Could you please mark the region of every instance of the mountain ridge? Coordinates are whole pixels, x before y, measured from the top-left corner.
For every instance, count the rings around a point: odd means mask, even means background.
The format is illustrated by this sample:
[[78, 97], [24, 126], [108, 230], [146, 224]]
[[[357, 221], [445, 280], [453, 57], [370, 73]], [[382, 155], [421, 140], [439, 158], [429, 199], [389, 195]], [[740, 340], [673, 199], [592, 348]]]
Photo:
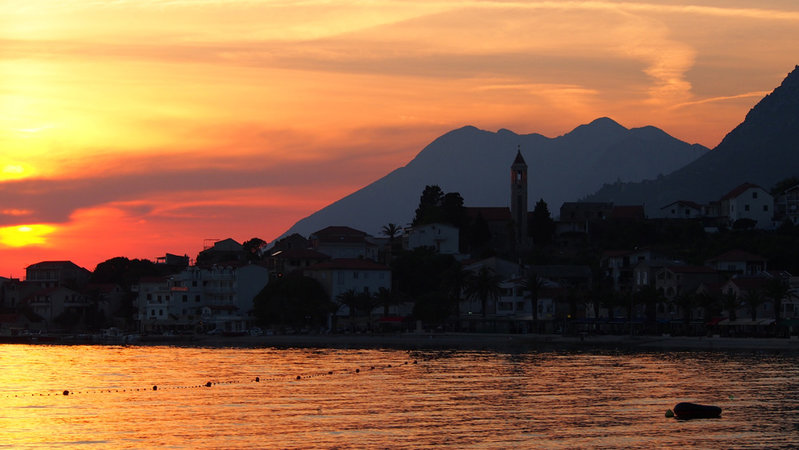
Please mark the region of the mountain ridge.
[[564, 201], [571, 201], [595, 191], [605, 183], [617, 180], [640, 180], [676, 170], [710, 150], [700, 145], [685, 143], [654, 127], [627, 129], [608, 117], [601, 117], [552, 139], [537, 133], [521, 135], [507, 129], [491, 132], [469, 125], [452, 130], [436, 138], [404, 166], [397, 168], [383, 177], [300, 220], [281, 236], [297, 233], [305, 236], [329, 225], [345, 225], [373, 234], [379, 234], [381, 227], [389, 222], [404, 226], [411, 221], [421, 193], [426, 185], [438, 184], [445, 192], [460, 192], [466, 206], [508, 206], [510, 194], [508, 179], [511, 164], [519, 147], [528, 165], [529, 208], [542, 197], [555, 212]]
[[743, 121], [730, 131], [715, 148], [694, 161], [666, 176], [653, 180], [647, 180], [635, 183], [616, 183], [604, 186], [596, 192], [582, 199], [586, 201], [609, 201], [621, 204], [645, 204], [649, 216], [657, 216], [660, 208], [674, 201], [685, 200], [704, 202], [717, 200], [728, 191], [745, 182], [755, 183], [768, 190], [780, 180], [799, 174], [799, 158], [796, 151], [799, 147], [799, 66], [796, 66], [775, 89], [758, 102], [746, 115]]

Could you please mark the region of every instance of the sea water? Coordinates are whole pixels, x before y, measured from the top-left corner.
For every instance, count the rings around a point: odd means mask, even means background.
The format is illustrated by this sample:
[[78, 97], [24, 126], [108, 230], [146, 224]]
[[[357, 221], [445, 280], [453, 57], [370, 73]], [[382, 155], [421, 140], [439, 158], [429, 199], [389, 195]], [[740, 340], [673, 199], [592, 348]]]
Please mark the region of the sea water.
[[[523, 351], [511, 351], [273, 348], [207, 348], [159, 346], [38, 346], [0, 344], [0, 448], [413, 448], [792, 448], [799, 445], [799, 356], [769, 352], [727, 352]], [[722, 418], [682, 421], [665, 417], [666, 411], [682, 400], [723, 407]]]

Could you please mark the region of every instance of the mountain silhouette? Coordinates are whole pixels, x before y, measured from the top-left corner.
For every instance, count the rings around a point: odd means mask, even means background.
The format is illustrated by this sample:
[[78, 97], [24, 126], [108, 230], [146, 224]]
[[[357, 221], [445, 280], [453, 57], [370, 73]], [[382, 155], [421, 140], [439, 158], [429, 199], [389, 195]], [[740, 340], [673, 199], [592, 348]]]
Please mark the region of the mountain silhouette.
[[426, 185], [439, 185], [444, 192], [460, 192], [466, 206], [508, 206], [510, 194], [509, 182], [510, 166], [519, 147], [528, 165], [529, 208], [542, 197], [554, 212], [565, 201], [571, 201], [596, 191], [605, 183], [616, 181], [637, 181], [668, 173], [694, 160], [707, 152], [707, 148], [697, 144], [691, 145], [676, 139], [654, 127], [628, 129], [608, 118], [599, 118], [555, 139], [538, 134], [520, 135], [506, 129], [490, 132], [468, 126], [448, 132], [433, 141], [405, 166], [397, 169], [380, 179], [297, 222], [284, 235], [298, 233], [304, 236], [330, 225], [346, 225], [377, 236], [387, 222], [404, 226], [411, 222], [421, 194]]
[[751, 182], [768, 190], [781, 180], [799, 174], [799, 65], [783, 81], [783, 82], [748, 112], [744, 121], [727, 134], [717, 147], [684, 167], [658, 179], [632, 183], [616, 183], [605, 186], [593, 195], [585, 197], [585, 201], [608, 201], [620, 204], [645, 204], [648, 216], [657, 216], [661, 207], [678, 200], [705, 202], [717, 200], [732, 189], [745, 182]]

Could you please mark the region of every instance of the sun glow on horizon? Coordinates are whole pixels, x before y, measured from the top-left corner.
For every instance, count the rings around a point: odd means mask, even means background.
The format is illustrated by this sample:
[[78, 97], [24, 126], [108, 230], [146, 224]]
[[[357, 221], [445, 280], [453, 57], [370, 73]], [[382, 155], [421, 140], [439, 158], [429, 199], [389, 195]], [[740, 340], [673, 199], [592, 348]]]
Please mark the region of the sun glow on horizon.
[[47, 236], [56, 231], [57, 227], [45, 224], [32, 224], [30, 225], [24, 225], [4, 227], [0, 228], [0, 242], [3, 246], [12, 247], [41, 246], [48, 243]]
[[85, 1], [11, 0], [0, 3], [0, 204], [2, 265], [20, 267], [48, 251], [62, 258], [89, 261], [130, 251], [151, 258], [165, 251], [190, 252], [208, 236], [273, 239], [303, 217], [407, 164], [425, 146], [448, 131], [465, 126], [558, 136], [600, 117], [609, 117], [628, 128], [652, 125], [681, 140], [713, 147], [742, 120], [764, 90], [770, 90], [794, 67], [799, 31], [799, 4], [784, 0], [763, 0], [754, 7], [745, 0], [585, 0], [433, 0], [339, 1], [155, 0]]

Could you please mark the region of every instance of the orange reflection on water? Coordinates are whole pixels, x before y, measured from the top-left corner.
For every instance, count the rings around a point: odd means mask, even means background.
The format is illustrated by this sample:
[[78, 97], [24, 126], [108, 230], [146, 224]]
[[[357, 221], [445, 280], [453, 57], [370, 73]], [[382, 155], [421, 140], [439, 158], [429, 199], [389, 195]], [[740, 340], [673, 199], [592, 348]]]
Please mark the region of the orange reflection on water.
[[[799, 401], [792, 395], [799, 386], [799, 356], [793, 355], [698, 353], [542, 352], [511, 352], [442, 350], [410, 352], [397, 350], [56, 346], [0, 345], [0, 441], [15, 448], [96, 445], [106, 448], [147, 448], [165, 446], [180, 448], [425, 448], [429, 447], [558, 448], [780, 447], [799, 441], [799, 431], [794, 427]], [[682, 422], [664, 418], [664, 411], [680, 401], [711, 403], [723, 407], [722, 419]]]

